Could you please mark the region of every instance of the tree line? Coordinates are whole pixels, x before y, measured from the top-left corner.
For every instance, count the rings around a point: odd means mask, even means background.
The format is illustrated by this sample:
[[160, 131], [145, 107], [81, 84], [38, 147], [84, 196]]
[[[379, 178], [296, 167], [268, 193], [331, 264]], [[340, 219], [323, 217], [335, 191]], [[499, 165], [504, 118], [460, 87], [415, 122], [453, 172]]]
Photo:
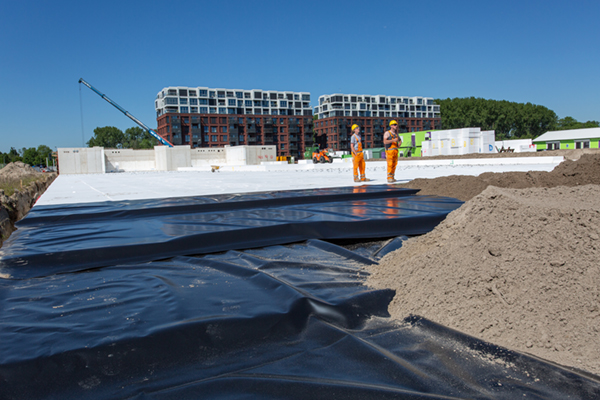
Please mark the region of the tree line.
[[483, 130], [494, 130], [498, 140], [529, 138], [535, 138], [549, 131], [595, 127], [600, 126], [598, 121], [577, 122], [573, 117], [558, 118], [555, 112], [543, 106], [526, 103], [520, 103], [505, 101], [489, 100], [480, 98], [470, 97], [471, 98], [436, 99], [435, 103], [440, 105], [440, 110], [442, 121], [442, 129], [454, 129], [466, 127], [479, 127]]
[[53, 152], [51, 148], [45, 145], [41, 145], [37, 147], [23, 148], [18, 150], [13, 147], [12, 146], [9, 152], [5, 153], [0, 152], [0, 163], [5, 164], [20, 161], [33, 166], [35, 165], [47, 167], [53, 165], [52, 154]]
[[88, 148], [96, 146], [108, 148], [125, 149], [152, 149], [160, 142], [149, 133], [138, 127], [127, 128], [125, 132], [123, 132], [118, 128], [110, 126], [98, 127], [94, 130], [94, 135], [87, 143]]

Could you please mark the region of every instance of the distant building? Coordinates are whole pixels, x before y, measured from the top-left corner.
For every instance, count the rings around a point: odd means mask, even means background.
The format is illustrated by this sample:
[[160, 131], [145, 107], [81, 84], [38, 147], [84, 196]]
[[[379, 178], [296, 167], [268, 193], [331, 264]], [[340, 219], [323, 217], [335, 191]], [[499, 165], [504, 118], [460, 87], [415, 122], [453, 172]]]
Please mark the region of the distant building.
[[594, 148], [600, 148], [600, 128], [589, 128], [568, 130], [552, 131], [547, 132], [535, 139], [533, 139], [533, 143], [537, 145], [537, 151], [544, 150], [573, 149]]
[[306, 92], [277, 91], [256, 89], [250, 90], [197, 87], [178, 87], [166, 87], [158, 93], [155, 102], [157, 117], [157, 133], [175, 145], [188, 145], [192, 147], [222, 147], [226, 145], [276, 145], [278, 156], [293, 156], [299, 159], [306, 148], [312, 145], [313, 126], [312, 111], [310, 104], [310, 93]]
[[361, 126], [361, 133], [367, 148], [383, 147], [383, 134], [388, 129], [389, 121], [394, 120], [398, 122], [400, 132], [414, 132], [441, 129], [440, 105], [434, 104], [433, 98], [419, 97], [346, 94], [332, 94], [319, 96], [319, 105], [314, 108], [314, 113], [317, 117], [314, 127], [315, 139], [319, 145], [337, 151], [342, 150], [347, 152], [350, 148], [351, 126], [356, 123]]

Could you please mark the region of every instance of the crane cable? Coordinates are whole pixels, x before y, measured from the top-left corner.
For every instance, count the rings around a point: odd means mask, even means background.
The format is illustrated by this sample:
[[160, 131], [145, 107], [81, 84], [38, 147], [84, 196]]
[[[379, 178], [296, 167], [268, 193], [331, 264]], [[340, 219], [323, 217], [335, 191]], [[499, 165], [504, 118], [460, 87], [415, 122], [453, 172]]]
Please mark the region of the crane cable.
[[82, 94], [81, 85], [81, 81], [79, 84], [79, 89], [80, 109], [81, 126], [82, 138], [82, 147], [85, 147], [85, 139], [84, 130], [83, 113]]

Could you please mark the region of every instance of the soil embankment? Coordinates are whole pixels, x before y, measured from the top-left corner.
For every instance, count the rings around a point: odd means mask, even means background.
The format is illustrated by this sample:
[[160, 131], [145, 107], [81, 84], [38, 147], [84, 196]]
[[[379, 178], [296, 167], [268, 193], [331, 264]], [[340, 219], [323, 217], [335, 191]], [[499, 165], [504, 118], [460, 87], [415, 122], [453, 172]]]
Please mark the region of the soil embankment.
[[54, 173], [41, 173], [36, 171], [28, 165], [21, 162], [15, 162], [7, 165], [0, 170], [0, 185], [5, 186], [16, 187], [13, 193], [8, 196], [4, 190], [0, 189], [0, 247], [15, 229], [14, 224], [26, 215], [33, 206], [38, 198], [49, 186], [58, 175]]
[[600, 188], [600, 150], [565, 154], [566, 160], [550, 172], [535, 172], [491, 173], [478, 176], [454, 176], [425, 180], [414, 180], [402, 186], [421, 189], [421, 194], [433, 194], [458, 198], [466, 202], [430, 233], [411, 239], [400, 249], [387, 255], [380, 264], [372, 267], [368, 284], [376, 288], [391, 288], [397, 291], [389, 310], [393, 318], [401, 320], [410, 315], [418, 315], [495, 344], [543, 358], [561, 364], [600, 374]]

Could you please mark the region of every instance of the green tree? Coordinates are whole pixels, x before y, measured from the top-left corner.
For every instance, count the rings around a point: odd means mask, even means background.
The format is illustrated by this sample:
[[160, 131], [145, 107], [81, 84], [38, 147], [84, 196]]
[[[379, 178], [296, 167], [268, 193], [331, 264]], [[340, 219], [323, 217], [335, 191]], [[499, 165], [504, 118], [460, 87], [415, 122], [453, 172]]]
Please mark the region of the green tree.
[[40, 164], [39, 163], [39, 155], [36, 148], [32, 147], [30, 148], [24, 148], [22, 154], [22, 160], [23, 162], [32, 166]]
[[52, 164], [52, 150], [49, 146], [43, 145], [39, 145], [37, 149], [38, 157], [38, 164], [42, 164], [46, 166], [48, 166], [48, 164]]
[[568, 116], [557, 121], [558, 122], [557, 130], [564, 130], [577, 129], [590, 128], [599, 127], [600, 125], [598, 121], [588, 121], [584, 123], [579, 122], [572, 117]]
[[556, 128], [558, 118], [554, 112], [545, 107], [528, 103], [527, 104], [470, 97], [470, 98], [439, 99], [435, 102], [440, 105], [440, 110], [442, 118], [442, 129], [453, 129], [467, 127], [479, 127], [483, 130], [495, 130], [497, 140], [516, 138], [533, 138]]
[[94, 130], [94, 135], [87, 143], [88, 147], [92, 147], [96, 146], [108, 148], [123, 148], [125, 136], [121, 130], [115, 127], [108, 126], [106, 127], [99, 127]]
[[160, 142], [149, 133], [138, 127], [133, 127], [126, 130], [124, 136], [123, 148], [140, 149], [151, 149], [155, 146]]
[[10, 150], [7, 154], [7, 163], [19, 161], [22, 161], [22, 158], [20, 156], [18, 151], [13, 147], [12, 146]]

